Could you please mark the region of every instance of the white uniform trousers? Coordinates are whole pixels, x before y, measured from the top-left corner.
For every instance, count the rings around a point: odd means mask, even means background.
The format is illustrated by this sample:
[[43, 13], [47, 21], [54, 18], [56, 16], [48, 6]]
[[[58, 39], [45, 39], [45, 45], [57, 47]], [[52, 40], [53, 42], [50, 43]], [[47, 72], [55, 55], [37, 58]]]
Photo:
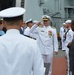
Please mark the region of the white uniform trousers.
[[50, 63], [50, 66], [48, 75], [51, 75], [52, 71], [52, 64], [53, 54], [49, 55], [51, 54], [47, 55], [43, 55], [45, 54], [42, 55], [44, 62], [45, 63]]
[[67, 60], [67, 75], [69, 75], [69, 49], [66, 49], [65, 53]]

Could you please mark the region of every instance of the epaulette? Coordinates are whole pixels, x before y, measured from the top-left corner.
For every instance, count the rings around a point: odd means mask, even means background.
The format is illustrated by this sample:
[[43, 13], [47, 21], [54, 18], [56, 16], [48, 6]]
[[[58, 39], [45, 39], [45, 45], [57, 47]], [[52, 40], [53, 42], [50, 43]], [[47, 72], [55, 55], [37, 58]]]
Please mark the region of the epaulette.
[[36, 40], [36, 38], [30, 37], [32, 36], [24, 35], [25, 36], [32, 39]]
[[54, 26], [51, 26], [51, 28], [56, 29]]

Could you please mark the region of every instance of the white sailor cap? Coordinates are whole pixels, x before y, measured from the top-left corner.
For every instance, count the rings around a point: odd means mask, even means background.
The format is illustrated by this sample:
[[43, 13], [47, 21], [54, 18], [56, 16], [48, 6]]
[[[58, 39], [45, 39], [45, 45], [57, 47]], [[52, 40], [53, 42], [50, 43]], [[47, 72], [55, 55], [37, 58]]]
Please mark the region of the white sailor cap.
[[51, 22], [51, 17], [47, 15], [43, 15], [42, 18], [44, 20], [50, 20]]
[[39, 21], [35, 20], [34, 19], [33, 23], [37, 23]]
[[11, 18], [18, 17], [24, 14], [26, 10], [24, 8], [20, 7], [13, 7], [5, 9], [0, 12], [0, 17], [8, 19], [9, 18], [10, 19]]
[[66, 20], [65, 23], [68, 24], [66, 23], [71, 23], [71, 20]]
[[63, 27], [65, 24], [67, 23], [63, 23]]
[[26, 21], [26, 24], [31, 23], [29, 22], [33, 23], [33, 21], [34, 20], [30, 19]]

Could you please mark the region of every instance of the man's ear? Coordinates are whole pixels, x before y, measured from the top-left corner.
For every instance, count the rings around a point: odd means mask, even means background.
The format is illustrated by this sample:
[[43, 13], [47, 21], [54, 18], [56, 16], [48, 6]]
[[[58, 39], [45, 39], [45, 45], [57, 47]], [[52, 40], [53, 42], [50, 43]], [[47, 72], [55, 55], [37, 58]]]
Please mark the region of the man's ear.
[[3, 19], [2, 24], [5, 28], [6, 27], [6, 23]]
[[21, 20], [20, 22], [20, 26], [21, 28], [23, 24], [23, 20]]

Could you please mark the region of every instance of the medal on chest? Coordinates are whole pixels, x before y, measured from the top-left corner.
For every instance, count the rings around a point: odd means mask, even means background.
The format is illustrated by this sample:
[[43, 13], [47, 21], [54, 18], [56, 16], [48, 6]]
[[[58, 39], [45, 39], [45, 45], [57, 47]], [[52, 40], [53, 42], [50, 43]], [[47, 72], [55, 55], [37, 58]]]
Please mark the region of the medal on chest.
[[52, 35], [52, 31], [48, 31], [48, 35], [51, 37]]

